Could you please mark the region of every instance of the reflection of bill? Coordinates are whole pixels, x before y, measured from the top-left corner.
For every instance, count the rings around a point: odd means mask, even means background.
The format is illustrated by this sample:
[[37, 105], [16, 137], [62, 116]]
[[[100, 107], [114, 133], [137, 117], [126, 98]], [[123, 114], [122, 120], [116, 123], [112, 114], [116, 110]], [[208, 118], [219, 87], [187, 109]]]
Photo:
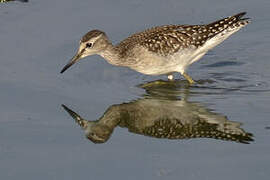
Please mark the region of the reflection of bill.
[[[95, 143], [104, 143], [109, 139], [115, 127], [119, 126], [128, 129], [130, 132], [143, 135], [157, 138], [174, 139], [203, 138], [209, 138], [232, 141], [243, 143], [249, 143], [249, 141], [253, 141], [252, 134], [246, 132], [240, 128], [241, 123], [230, 121], [225, 116], [212, 112], [199, 103], [192, 102], [170, 98], [167, 99], [163, 97], [161, 98], [149, 95], [135, 101], [112, 106], [108, 108], [101, 118], [95, 121], [88, 121], [84, 119], [64, 105], [63, 106], [65, 110], [69, 113], [84, 130], [87, 138]], [[147, 88], [147, 92], [149, 92], [151, 88]]]
[[8, 2], [15, 1], [24, 2], [28, 2], [28, 0], [0, 0], [0, 3]]

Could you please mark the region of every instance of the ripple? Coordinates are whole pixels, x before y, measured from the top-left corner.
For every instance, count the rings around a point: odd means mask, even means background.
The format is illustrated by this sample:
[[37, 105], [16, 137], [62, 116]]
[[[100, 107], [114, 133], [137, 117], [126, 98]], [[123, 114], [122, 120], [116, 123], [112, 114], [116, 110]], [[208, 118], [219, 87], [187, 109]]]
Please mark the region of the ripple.
[[[236, 93], [245, 95], [246, 94], [259, 93], [266, 92], [270, 92], [270, 87], [268, 82], [260, 75], [256, 73], [247, 74], [238, 72], [225, 72], [223, 73], [211, 73], [210, 78], [198, 80], [196, 84], [191, 85], [185, 80], [178, 80], [170, 81], [160, 80], [147, 82], [143, 84], [139, 84], [137, 87], [144, 89], [148, 95], [163, 98], [175, 99], [180, 98], [187, 95], [207, 95], [230, 94], [236, 94]], [[142, 95], [145, 96], [145, 94]]]
[[214, 73], [212, 74], [212, 78], [214, 78], [217, 83], [217, 86], [221, 87], [221, 88], [234, 91], [245, 92], [266, 92], [270, 91], [270, 87], [268, 82], [267, 82], [263, 76], [257, 73], [250, 73], [232, 72], [229, 72], [225, 73]]
[[232, 66], [239, 66], [244, 64], [246, 64], [242, 62], [230, 61], [220, 61], [222, 62], [218, 62], [211, 64], [207, 65], [203, 65], [203, 67], [213, 67], [211, 68], [217, 67]]

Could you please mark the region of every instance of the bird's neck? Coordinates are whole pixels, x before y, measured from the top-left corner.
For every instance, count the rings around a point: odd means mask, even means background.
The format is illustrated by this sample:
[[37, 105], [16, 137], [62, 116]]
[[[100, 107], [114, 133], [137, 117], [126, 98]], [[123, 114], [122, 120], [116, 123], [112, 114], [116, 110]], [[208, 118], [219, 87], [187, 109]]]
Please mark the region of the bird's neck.
[[108, 44], [105, 50], [100, 53], [99, 55], [103, 57], [103, 58], [107, 60], [107, 62], [113, 65], [122, 66], [120, 53], [119, 52], [115, 46], [110, 42], [108, 42]]

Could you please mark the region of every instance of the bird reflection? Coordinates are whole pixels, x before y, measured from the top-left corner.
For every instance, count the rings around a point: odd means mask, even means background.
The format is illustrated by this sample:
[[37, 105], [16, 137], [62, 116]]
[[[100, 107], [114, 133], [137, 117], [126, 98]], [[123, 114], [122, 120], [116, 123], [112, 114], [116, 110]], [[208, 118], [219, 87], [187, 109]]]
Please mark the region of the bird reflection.
[[[143, 135], [155, 138], [174, 139], [205, 138], [209, 138], [232, 141], [248, 144], [252, 140], [252, 134], [247, 132], [240, 128], [241, 123], [228, 120], [226, 116], [213, 112], [205, 107], [201, 103], [195, 102], [188, 102], [188, 96], [190, 95], [189, 88], [187, 83], [182, 83], [181, 88], [176, 82], [156, 81], [138, 86], [147, 92], [140, 98], [134, 101], [110, 106], [105, 112], [102, 117], [95, 121], [90, 121], [86, 120], [70, 109], [66, 106], [62, 105], [65, 110], [72, 116], [85, 132], [86, 137], [94, 143], [103, 143], [107, 141], [113, 132], [115, 127], [127, 128], [129, 132]], [[181, 94], [185, 97], [180, 98]]]

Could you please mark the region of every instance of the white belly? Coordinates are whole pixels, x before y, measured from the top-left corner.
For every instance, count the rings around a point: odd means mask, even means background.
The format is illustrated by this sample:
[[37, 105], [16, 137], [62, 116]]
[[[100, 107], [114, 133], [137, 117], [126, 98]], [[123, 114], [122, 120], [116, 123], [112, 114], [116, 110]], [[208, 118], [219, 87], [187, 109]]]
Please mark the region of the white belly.
[[166, 56], [160, 56], [150, 52], [144, 53], [140, 55], [140, 60], [137, 60], [137, 62], [135, 66], [131, 68], [141, 73], [151, 75], [155, 75], [170, 74], [174, 72], [177, 72], [184, 73], [186, 68], [191, 64], [196, 61], [200, 59], [207, 51], [201, 51], [198, 49], [194, 48], [190, 48], [190, 49], [181, 50], [173, 55]]

